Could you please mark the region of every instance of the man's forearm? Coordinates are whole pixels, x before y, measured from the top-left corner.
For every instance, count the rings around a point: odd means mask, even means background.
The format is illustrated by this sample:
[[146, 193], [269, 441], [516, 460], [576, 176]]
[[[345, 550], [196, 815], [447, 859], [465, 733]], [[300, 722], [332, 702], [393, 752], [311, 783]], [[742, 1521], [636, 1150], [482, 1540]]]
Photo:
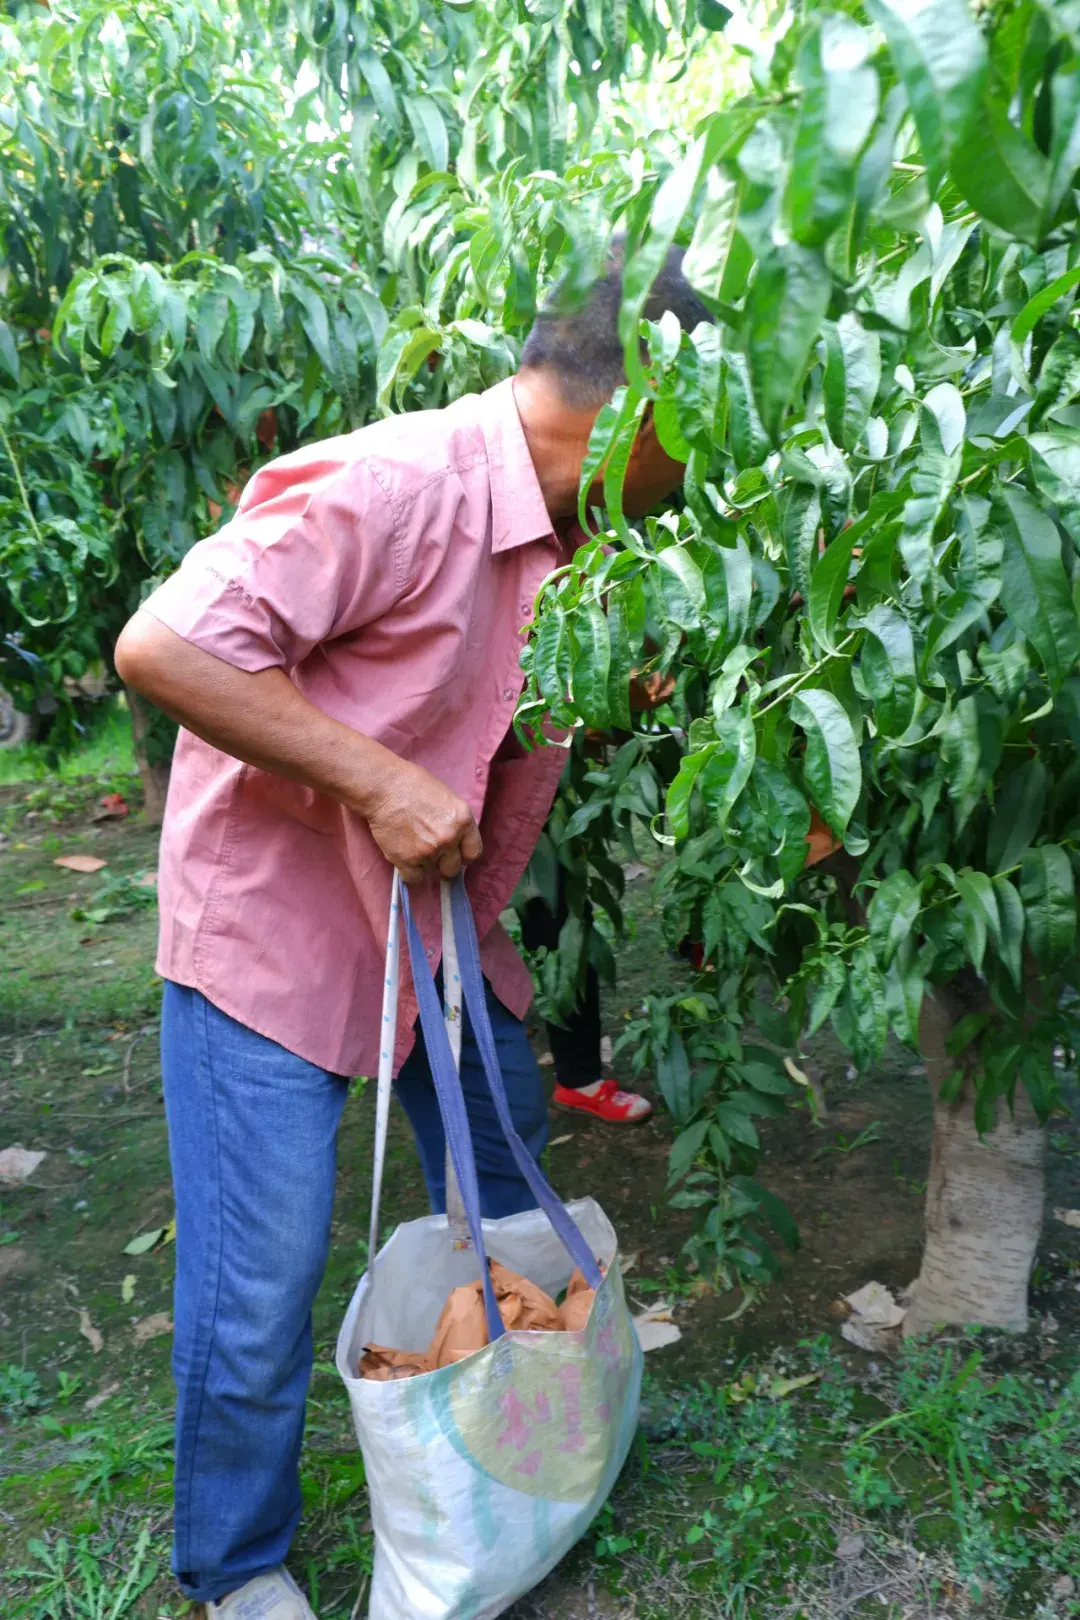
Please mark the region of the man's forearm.
[[116, 667], [121, 679], [194, 734], [242, 761], [330, 794], [365, 816], [373, 808], [389, 771], [401, 762], [382, 745], [327, 716], [300, 693], [282, 669], [274, 667], [255, 673], [242, 671], [192, 645], [145, 612], [139, 612], [124, 631], [116, 648]]
[[141, 609], [125, 628], [116, 646], [115, 665], [121, 679], [197, 736], [238, 759], [330, 795], [366, 820], [377, 845], [409, 883], [435, 870], [448, 879], [481, 853], [482, 845], [471, 810], [465, 800], [417, 764], [403, 760], [375, 740], [335, 720], [307, 701], [282, 669], [273, 667], [256, 673], [241, 671], [193, 645]]

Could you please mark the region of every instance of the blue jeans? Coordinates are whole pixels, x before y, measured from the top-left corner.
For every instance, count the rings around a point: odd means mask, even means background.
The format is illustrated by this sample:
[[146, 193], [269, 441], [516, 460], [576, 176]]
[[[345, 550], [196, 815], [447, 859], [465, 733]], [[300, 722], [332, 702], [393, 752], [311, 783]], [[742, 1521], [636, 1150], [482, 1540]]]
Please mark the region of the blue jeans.
[[[327, 1260], [334, 1187], [336, 1134], [347, 1091], [347, 1080], [314, 1066], [229, 1017], [192, 989], [166, 982], [162, 1018], [162, 1063], [177, 1217], [173, 1369], [177, 1390], [174, 1573], [188, 1598], [212, 1602], [284, 1560], [300, 1515], [299, 1457], [312, 1356], [311, 1310]], [[501, 1136], [468, 1018], [464, 1022], [461, 1073], [476, 1155], [483, 1213], [497, 1218], [535, 1204]], [[547, 1112], [541, 1079], [523, 1027], [488, 989], [488, 1005], [510, 1104], [519, 1133], [537, 1157], [547, 1141]], [[398, 1094], [414, 1128], [433, 1207], [445, 1208], [444, 1137], [421, 1037], [398, 1079]]]

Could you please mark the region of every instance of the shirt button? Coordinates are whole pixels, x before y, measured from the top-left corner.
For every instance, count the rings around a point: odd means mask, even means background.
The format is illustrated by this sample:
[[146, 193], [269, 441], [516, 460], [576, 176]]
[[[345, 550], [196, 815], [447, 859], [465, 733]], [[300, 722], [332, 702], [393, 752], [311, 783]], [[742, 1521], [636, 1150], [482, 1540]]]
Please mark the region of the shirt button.
[[503, 694], [502, 694], [504, 701], [511, 701], [515, 695], [509, 687], [503, 691]]
[[475, 768], [475, 775], [480, 778], [483, 774], [483, 767], [479, 765]]
[[434, 947], [426, 947], [426, 954], [428, 958], [433, 958], [435, 954], [435, 950]]
[[531, 620], [533, 616], [531, 605], [527, 604], [523, 604], [521, 608], [521, 612], [525, 620]]

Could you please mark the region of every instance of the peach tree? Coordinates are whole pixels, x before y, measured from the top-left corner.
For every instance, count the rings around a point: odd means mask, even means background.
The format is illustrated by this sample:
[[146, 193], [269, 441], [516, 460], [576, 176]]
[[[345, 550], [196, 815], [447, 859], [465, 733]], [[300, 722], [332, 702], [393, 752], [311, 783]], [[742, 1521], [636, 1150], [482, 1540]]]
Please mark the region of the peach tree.
[[[652, 1001], [628, 1038], [640, 1064], [652, 1066], [679, 1130], [670, 1157], [676, 1204], [697, 1210], [692, 1259], [726, 1281], [760, 1282], [772, 1260], [753, 1223], [777, 1214], [750, 1173], [759, 1151], [757, 1120], [779, 1111], [805, 1075], [799, 1046], [828, 1024], [863, 1069], [895, 1038], [923, 1054], [935, 1101], [925, 1249], [908, 1328], [955, 1320], [1022, 1326], [1042, 1207], [1046, 1120], [1061, 1106], [1060, 1072], [1074, 1050], [1080, 763], [1080, 335], [1074, 301], [1080, 278], [1076, 180], [1080, 157], [1080, 59], [1073, 7], [1047, 3], [993, 4], [974, 15], [963, 0], [868, 0], [864, 10], [803, 7], [753, 63], [753, 92], [704, 120], [687, 155], [623, 212], [628, 262], [622, 320], [629, 384], [600, 415], [582, 481], [581, 518], [591, 538], [544, 590], [520, 723], [527, 732], [540, 718], [632, 734], [571, 817], [570, 832], [638, 817], [670, 851], [659, 880], [670, 941], [700, 941], [705, 965], [690, 993]], [[687, 469], [683, 500], [635, 527], [621, 515], [620, 473], [644, 412]], [[645, 295], [672, 242], [687, 245], [685, 268], [716, 316], [692, 334], [640, 321]], [[671, 705], [636, 730], [624, 701], [628, 669], [653, 666], [678, 677]], [[593, 535], [588, 491], [602, 479], [607, 519]], [[634, 777], [652, 815], [618, 800]]]

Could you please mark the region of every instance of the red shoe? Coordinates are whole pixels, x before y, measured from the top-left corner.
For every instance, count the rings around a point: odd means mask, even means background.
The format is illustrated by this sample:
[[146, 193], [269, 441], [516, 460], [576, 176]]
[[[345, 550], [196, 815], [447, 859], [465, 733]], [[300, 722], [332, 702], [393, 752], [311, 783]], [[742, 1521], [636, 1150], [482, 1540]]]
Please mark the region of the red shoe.
[[641, 1123], [652, 1114], [652, 1104], [642, 1095], [621, 1090], [613, 1077], [601, 1081], [596, 1092], [588, 1093], [556, 1084], [553, 1099], [556, 1106], [565, 1110], [586, 1113], [607, 1123]]

